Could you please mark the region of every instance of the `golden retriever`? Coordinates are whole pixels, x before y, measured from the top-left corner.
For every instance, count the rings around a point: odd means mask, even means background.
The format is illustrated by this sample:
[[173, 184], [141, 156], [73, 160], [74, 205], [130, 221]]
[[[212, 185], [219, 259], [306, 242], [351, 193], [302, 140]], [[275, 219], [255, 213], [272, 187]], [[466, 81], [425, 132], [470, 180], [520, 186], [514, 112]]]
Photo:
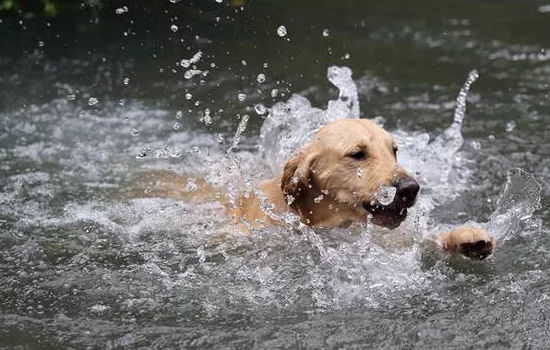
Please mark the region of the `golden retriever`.
[[[407, 209], [414, 205], [420, 189], [419, 185], [397, 161], [397, 144], [389, 133], [368, 119], [343, 119], [326, 124], [320, 129], [313, 140], [295, 152], [285, 164], [282, 175], [259, 183], [260, 194], [252, 192], [242, 193], [233, 205], [224, 204], [234, 223], [244, 232], [269, 225], [281, 225], [285, 223], [284, 216], [290, 214], [297, 215], [302, 223], [314, 228], [329, 228], [345, 226], [354, 222], [365, 223], [369, 220], [375, 225], [391, 229], [398, 227], [407, 216]], [[432, 234], [428, 239], [428, 246], [439, 247], [444, 251], [461, 254], [467, 257], [481, 260], [492, 254], [495, 248], [495, 241], [488, 232], [476, 226], [464, 226], [444, 233]], [[185, 185], [174, 174], [172, 179], [165, 176], [160, 185], [156, 180], [156, 194], [170, 197], [197, 198], [205, 199], [216, 191], [203, 180], [194, 183], [195, 190], [191, 192], [183, 189]], [[389, 197], [382, 201], [379, 194], [384, 191], [389, 191]]]

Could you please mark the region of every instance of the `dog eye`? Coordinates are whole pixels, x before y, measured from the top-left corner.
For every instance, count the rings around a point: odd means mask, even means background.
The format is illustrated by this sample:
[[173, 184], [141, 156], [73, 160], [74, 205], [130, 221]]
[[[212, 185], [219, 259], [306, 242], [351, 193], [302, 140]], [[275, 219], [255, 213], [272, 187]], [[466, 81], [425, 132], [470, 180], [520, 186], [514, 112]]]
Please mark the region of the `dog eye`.
[[362, 160], [366, 159], [366, 155], [364, 151], [359, 151], [349, 154], [349, 158], [350, 157], [356, 160]]

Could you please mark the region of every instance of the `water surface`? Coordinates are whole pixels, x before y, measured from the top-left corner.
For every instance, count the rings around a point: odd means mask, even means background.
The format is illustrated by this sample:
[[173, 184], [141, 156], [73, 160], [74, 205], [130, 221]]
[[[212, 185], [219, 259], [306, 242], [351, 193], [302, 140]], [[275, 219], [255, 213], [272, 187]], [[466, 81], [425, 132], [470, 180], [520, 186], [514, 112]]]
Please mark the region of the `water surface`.
[[[462, 1], [407, 3], [344, 0], [339, 2], [254, 2], [237, 7], [210, 1], [144, 4], [106, 5], [97, 21], [84, 12], [68, 12], [53, 19], [0, 14], [0, 247], [0, 347], [5, 348], [108, 348], [117, 349], [154, 348], [544, 348], [549, 340], [549, 209], [550, 151], [546, 141], [550, 135], [548, 84], [550, 76], [550, 15], [543, 1]], [[403, 227], [421, 235], [429, 228], [473, 222], [488, 224], [500, 238], [494, 258], [480, 263], [423, 256], [420, 245], [395, 250], [380, 245], [368, 234], [356, 235], [344, 230], [316, 233], [306, 230], [264, 229], [248, 237], [219, 238], [219, 227], [225, 223], [219, 203], [195, 204], [128, 191], [133, 174], [151, 168], [198, 174], [231, 186], [236, 178], [247, 180], [271, 176], [280, 164], [277, 151], [288, 152], [271, 133], [266, 142], [265, 108], [279, 105], [282, 119], [301, 126], [288, 131], [298, 144], [332, 100], [337, 102], [339, 91], [326, 77], [330, 66], [349, 66], [357, 90], [361, 116], [376, 117], [401, 141], [400, 159], [423, 181], [422, 199]], [[428, 145], [452, 125], [458, 93], [473, 68], [480, 73], [467, 96], [467, 111], [460, 133], [462, 145], [458, 151], [449, 144]], [[233, 139], [246, 114], [249, 118], [238, 144]], [[279, 26], [286, 27], [286, 36], [277, 34]], [[540, 205], [536, 182], [542, 184]], [[272, 141], [277, 148], [261, 148]]]

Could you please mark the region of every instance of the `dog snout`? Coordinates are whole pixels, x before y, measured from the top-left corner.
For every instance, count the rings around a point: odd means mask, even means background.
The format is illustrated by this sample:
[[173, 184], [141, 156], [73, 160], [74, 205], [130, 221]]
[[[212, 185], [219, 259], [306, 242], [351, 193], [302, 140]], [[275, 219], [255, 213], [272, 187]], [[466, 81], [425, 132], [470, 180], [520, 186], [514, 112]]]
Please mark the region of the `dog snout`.
[[413, 178], [409, 176], [398, 179], [396, 186], [396, 196], [405, 203], [409, 206], [413, 205], [415, 201], [420, 188], [419, 183]]

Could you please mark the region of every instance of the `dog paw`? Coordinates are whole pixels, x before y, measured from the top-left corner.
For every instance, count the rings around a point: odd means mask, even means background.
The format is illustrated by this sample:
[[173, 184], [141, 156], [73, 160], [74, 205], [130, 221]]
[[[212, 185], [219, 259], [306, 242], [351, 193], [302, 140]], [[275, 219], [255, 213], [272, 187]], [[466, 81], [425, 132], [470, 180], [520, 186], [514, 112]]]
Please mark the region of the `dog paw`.
[[472, 226], [463, 226], [449, 232], [445, 235], [443, 244], [446, 250], [457, 253], [474, 260], [483, 260], [492, 254], [495, 249], [495, 240], [489, 233], [480, 227]]
[[490, 256], [493, 252], [493, 245], [492, 241], [481, 240], [471, 243], [464, 243], [460, 244], [459, 248], [459, 252], [463, 255], [471, 259], [478, 260], [482, 260]]

